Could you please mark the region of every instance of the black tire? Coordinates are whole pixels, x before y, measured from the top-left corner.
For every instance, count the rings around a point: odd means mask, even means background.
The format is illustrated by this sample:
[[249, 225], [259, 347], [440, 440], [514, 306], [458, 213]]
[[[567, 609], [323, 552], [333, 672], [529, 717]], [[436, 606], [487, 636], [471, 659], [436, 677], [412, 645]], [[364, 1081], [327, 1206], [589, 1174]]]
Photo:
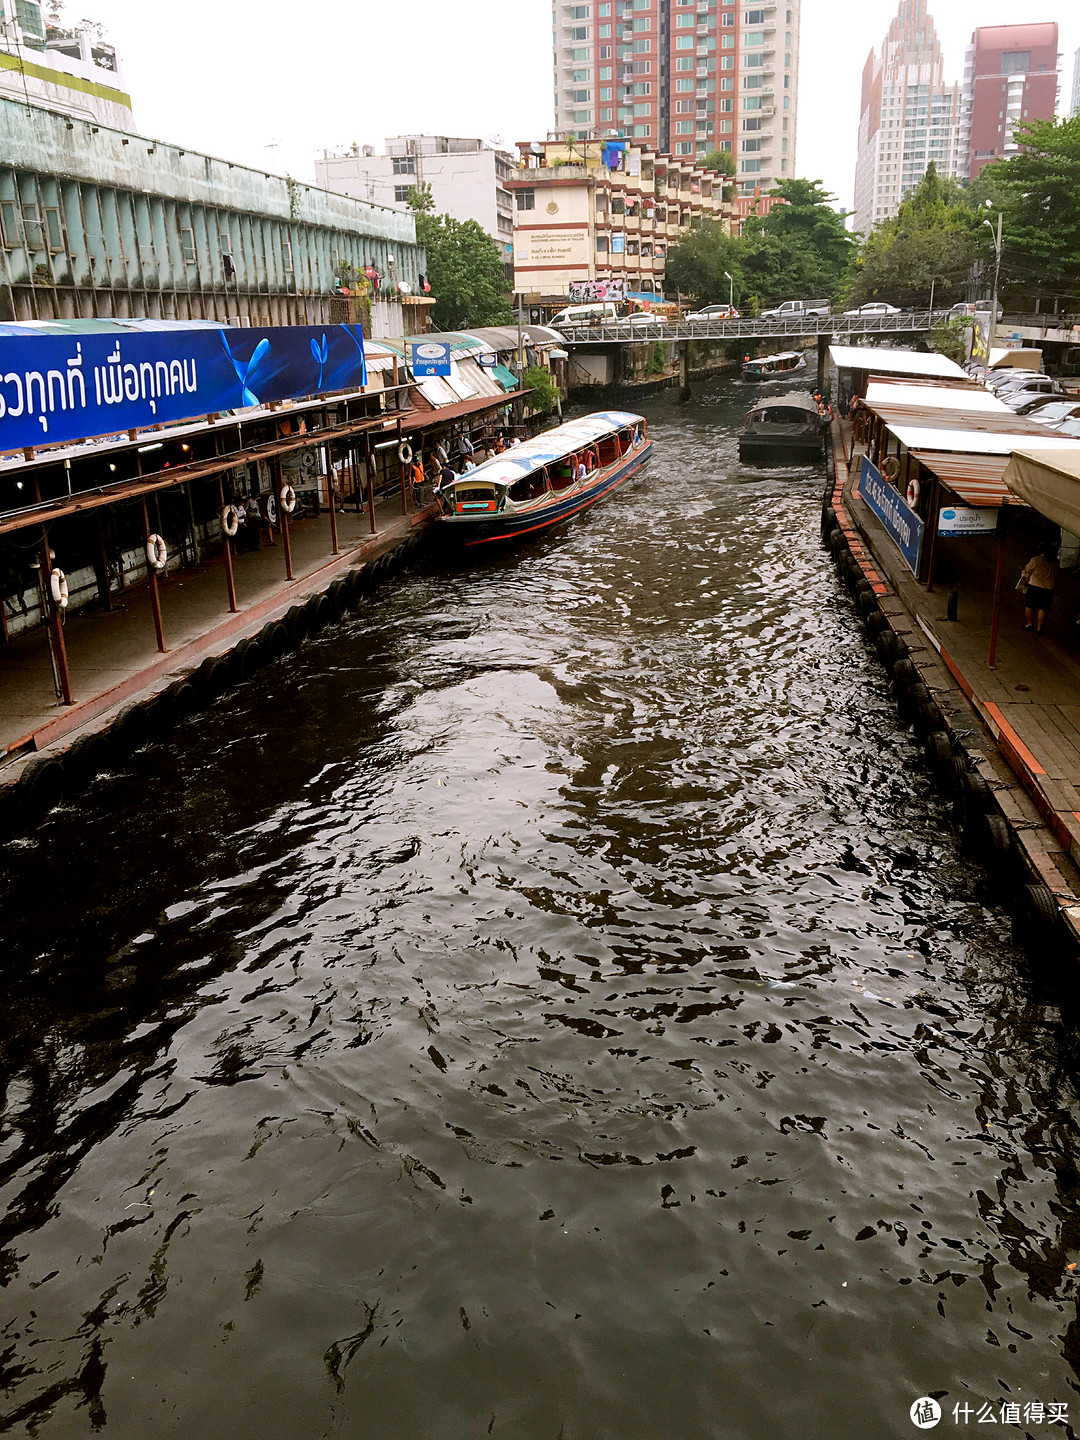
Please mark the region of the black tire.
[[875, 648], [882, 662], [888, 667], [892, 664], [895, 654], [897, 639], [896, 635], [890, 625], [886, 624], [879, 632], [875, 640]]
[[953, 783], [953, 772], [952, 768], [953, 754], [948, 734], [944, 730], [934, 729], [927, 734], [924, 741], [924, 753], [928, 765], [942, 784], [951, 787]]
[[888, 623], [887, 618], [881, 611], [879, 605], [865, 614], [865, 632], [868, 639], [876, 643], [877, 637]]
[[125, 755], [133, 753], [147, 743], [151, 732], [151, 719], [145, 705], [132, 704], [121, 710], [113, 722], [111, 728], [112, 737], [119, 752]]
[[271, 656], [276, 659], [283, 657], [294, 647], [287, 628], [280, 620], [273, 624], [271, 631], [269, 648]]
[[973, 771], [965, 771], [954, 805], [954, 813], [962, 831], [967, 832], [973, 824], [976, 817], [995, 808], [993, 792], [983, 776]]
[[356, 567], [348, 571], [344, 579], [349, 591], [352, 608], [356, 608], [360, 601], [366, 589], [366, 579], [363, 567]]
[[286, 613], [282, 621], [294, 645], [299, 645], [307, 638], [310, 632], [310, 618], [306, 609], [303, 605], [293, 605]]
[[839, 562], [839, 557], [847, 548], [847, 542], [846, 537], [841, 529], [837, 528], [829, 535], [827, 542], [828, 546], [836, 561]]
[[1065, 931], [1058, 902], [1052, 891], [1045, 885], [1026, 884], [1021, 886], [1014, 905], [1012, 921], [1013, 942], [1039, 953], [1054, 949], [1064, 941]]
[[232, 685], [233, 679], [229, 663], [224, 657], [210, 657], [202, 663], [192, 678], [197, 688], [208, 699], [213, 699], [225, 693]]
[[63, 766], [57, 758], [52, 756], [38, 756], [29, 761], [18, 780], [18, 801], [23, 817], [32, 822], [40, 818], [61, 801], [67, 788], [67, 779]]
[[146, 705], [151, 737], [156, 738], [169, 734], [175, 726], [176, 718], [170, 692], [167, 688]]
[[265, 661], [265, 652], [256, 637], [250, 637], [240, 642], [229, 655], [234, 676], [238, 682], [245, 682], [251, 679]]
[[339, 615], [343, 616], [350, 611], [352, 603], [351, 589], [343, 577], [334, 581], [330, 586], [327, 593], [336, 606]]
[[309, 634], [313, 636], [321, 632], [329, 621], [326, 610], [322, 605], [323, 596], [319, 595], [310, 597], [303, 607], [308, 618], [309, 628]]
[[857, 608], [863, 616], [867, 617], [878, 609], [878, 599], [872, 587], [868, 584], [859, 589], [856, 599]]
[[80, 783], [86, 783], [96, 775], [107, 768], [112, 758], [112, 749], [108, 732], [101, 731], [80, 736], [65, 753], [63, 759], [65, 770], [72, 779]]
[[1008, 861], [1012, 852], [1012, 837], [1008, 824], [999, 813], [983, 813], [980, 823], [979, 844], [981, 853], [988, 864], [996, 868], [1004, 866]]
[[907, 689], [918, 682], [918, 672], [913, 662], [906, 655], [902, 655], [895, 659], [891, 668], [893, 689], [898, 694], [903, 689]]
[[182, 679], [172, 683], [167, 689], [171, 696], [174, 718], [178, 722], [188, 719], [200, 708], [200, 697], [196, 688], [189, 680]]

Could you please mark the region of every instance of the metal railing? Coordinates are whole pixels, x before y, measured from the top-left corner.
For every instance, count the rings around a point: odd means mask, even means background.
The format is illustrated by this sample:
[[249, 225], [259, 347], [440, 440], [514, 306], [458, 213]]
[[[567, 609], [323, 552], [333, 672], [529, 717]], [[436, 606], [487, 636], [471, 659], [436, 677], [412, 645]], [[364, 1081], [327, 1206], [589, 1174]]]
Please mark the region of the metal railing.
[[769, 338], [814, 339], [824, 336], [839, 339], [881, 334], [901, 334], [927, 331], [951, 316], [950, 310], [922, 310], [889, 315], [784, 317], [776, 319], [697, 320], [634, 326], [627, 320], [560, 331], [568, 345], [624, 343], [643, 340], [744, 340]]

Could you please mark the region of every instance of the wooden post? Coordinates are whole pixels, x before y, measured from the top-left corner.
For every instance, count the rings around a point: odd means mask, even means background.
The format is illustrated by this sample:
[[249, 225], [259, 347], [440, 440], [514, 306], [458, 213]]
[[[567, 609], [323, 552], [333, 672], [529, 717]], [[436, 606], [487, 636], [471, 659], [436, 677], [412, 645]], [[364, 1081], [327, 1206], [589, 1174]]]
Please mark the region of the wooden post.
[[[408, 511], [407, 496], [407, 481], [406, 468], [399, 456], [399, 479], [400, 483], [402, 515], [406, 515]], [[403, 440], [401, 422], [399, 418], [397, 429], [398, 450], [400, 450]]]
[[819, 393], [824, 395], [826, 382], [828, 348], [831, 336], [819, 334], [817, 338], [817, 388]]
[[225, 567], [230, 613], [238, 613], [238, 608], [232, 559], [231, 541], [224, 529], [224, 515], [225, 505], [223, 476], [219, 473], [219, 495], [222, 526], [223, 555]]
[[141, 508], [144, 536], [144, 544], [146, 548], [148, 572], [152, 609], [159, 653], [167, 653], [167, 648], [165, 641], [156, 566], [152, 563], [149, 552], [150, 527], [147, 502], [145, 495], [141, 498]]
[[999, 544], [995, 576], [993, 606], [989, 651], [987, 664], [989, 669], [996, 669], [996, 652], [999, 626], [1001, 593], [1005, 564], [1007, 529], [1007, 509], [1002, 505], [999, 518]]
[[335, 502], [332, 451], [329, 441], [324, 447], [324, 451], [327, 476], [328, 503], [333, 556], [339, 554], [336, 506]]
[[48, 614], [50, 645], [63, 704], [71, 706], [73, 702], [70, 672], [59, 608], [53, 600], [51, 587], [52, 567], [46, 528], [42, 526], [40, 552], [43, 599]]
[[691, 397], [689, 362], [689, 341], [682, 341], [679, 346], [680, 382], [680, 402], [687, 402]]
[[284, 489], [283, 478], [280, 456], [274, 456], [271, 460], [272, 483], [277, 492], [277, 501], [283, 545], [287, 580], [294, 581], [289, 523], [289, 518], [282, 500], [282, 493]]

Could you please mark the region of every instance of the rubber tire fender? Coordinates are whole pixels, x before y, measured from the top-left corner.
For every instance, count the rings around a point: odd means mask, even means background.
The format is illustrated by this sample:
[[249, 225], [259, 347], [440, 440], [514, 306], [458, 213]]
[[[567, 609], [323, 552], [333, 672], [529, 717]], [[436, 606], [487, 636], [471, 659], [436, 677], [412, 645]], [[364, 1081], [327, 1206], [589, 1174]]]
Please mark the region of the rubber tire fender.
[[125, 755], [133, 753], [147, 743], [150, 737], [151, 727], [150, 718], [145, 705], [131, 704], [121, 710], [112, 723], [111, 732], [119, 748]]
[[200, 707], [200, 699], [198, 691], [193, 683], [187, 679], [179, 679], [170, 685], [166, 693], [170, 694], [174, 717], [177, 722], [185, 720], [198, 711]]
[[289, 608], [282, 621], [294, 644], [298, 645], [308, 638], [310, 631], [310, 618], [306, 609], [303, 605], [298, 604]]
[[80, 781], [85, 782], [107, 768], [112, 758], [112, 748], [107, 731], [98, 731], [80, 736], [64, 754], [63, 761], [66, 774]]
[[208, 698], [213, 699], [225, 693], [233, 684], [231, 671], [228, 661], [222, 657], [218, 656], [209, 658], [200, 665], [193, 678], [201, 690]]
[[929, 767], [943, 786], [952, 784], [951, 775], [953, 754], [948, 734], [944, 730], [934, 729], [927, 734], [924, 741], [924, 754]]
[[1065, 932], [1059, 905], [1053, 892], [1047, 886], [1039, 884], [1026, 884], [1020, 887], [1013, 910], [1012, 923], [1012, 936], [1015, 943], [1036, 950], [1045, 948], [1063, 940]]
[[19, 803], [23, 816], [31, 821], [42, 817], [62, 800], [67, 788], [67, 776], [59, 758], [43, 755], [32, 758], [24, 769], [17, 782]]

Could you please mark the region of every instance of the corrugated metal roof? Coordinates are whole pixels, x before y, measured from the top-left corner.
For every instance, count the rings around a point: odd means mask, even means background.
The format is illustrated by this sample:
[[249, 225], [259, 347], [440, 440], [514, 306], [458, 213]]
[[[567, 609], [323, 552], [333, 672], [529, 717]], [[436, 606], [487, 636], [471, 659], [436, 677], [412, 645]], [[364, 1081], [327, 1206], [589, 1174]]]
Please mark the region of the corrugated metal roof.
[[964, 387], [945, 384], [915, 384], [874, 378], [867, 388], [866, 403], [875, 412], [893, 407], [909, 407], [922, 410], [979, 412], [980, 421], [984, 413], [1003, 415], [1015, 420], [1015, 413], [997, 397], [987, 390], [977, 385]]
[[[1046, 428], [1004, 407], [1004, 411], [948, 409], [926, 403], [896, 403], [877, 401], [868, 407], [883, 420], [891, 431], [899, 437], [899, 427], [912, 427], [953, 432], [976, 439], [982, 436], [1007, 435], [1018, 437], [1045, 436]], [[952, 442], [931, 447], [945, 449], [974, 450], [979, 446]]]
[[1065, 443], [1060, 435], [1049, 434], [1045, 427], [1033, 427], [1037, 433], [1001, 433], [972, 428], [957, 428], [955, 417], [950, 417], [950, 424], [889, 425], [890, 431], [901, 444], [908, 449], [958, 453], [1007, 455], [1018, 449], [1040, 449], [1062, 447]]
[[1007, 488], [1002, 477], [1010, 461], [1009, 455], [983, 455], [916, 450], [913, 454], [920, 464], [937, 476], [945, 486], [968, 505], [999, 508], [1003, 505], [1024, 505]]

